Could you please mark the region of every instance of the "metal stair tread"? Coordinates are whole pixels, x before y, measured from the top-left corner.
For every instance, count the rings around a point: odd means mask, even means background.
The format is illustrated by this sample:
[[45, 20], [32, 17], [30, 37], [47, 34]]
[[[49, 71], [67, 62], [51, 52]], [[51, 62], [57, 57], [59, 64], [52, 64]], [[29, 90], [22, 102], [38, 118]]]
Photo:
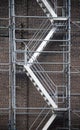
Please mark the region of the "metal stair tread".
[[[39, 87], [41, 92], [40, 93], [44, 98], [45, 99], [50, 102], [50, 103], [53, 108], [57, 108], [57, 106], [53, 100], [50, 96], [42, 85], [33, 72], [30, 68], [29, 66], [25, 65], [24, 66], [24, 67], [29, 74], [30, 75], [30, 79], [32, 82], [36, 82], [36, 83], [38, 87], [37, 88]], [[32, 78], [31, 79], [31, 77], [32, 77]], [[39, 90], [39, 89], [38, 88], [38, 90]]]
[[45, 101], [46, 101], [49, 106], [51, 106], [51, 103], [50, 105], [49, 101], [45, 96], [41, 90], [34, 81], [31, 77], [29, 73], [27, 71], [26, 75], [27, 73], [27, 77], [28, 75], [30, 79], [33, 83], [35, 87], [36, 85], [37, 89], [43, 97]]
[[[51, 14], [49, 15], [53, 17], [52, 18], [55, 17], [57, 17], [57, 15], [54, 11], [50, 4], [49, 4], [47, 0], [46, 1], [44, 0], [37, 0], [38, 3], [43, 10], [45, 14], [47, 11], [47, 13]], [[50, 18], [51, 23], [52, 21]], [[46, 8], [46, 11], [45, 10]]]

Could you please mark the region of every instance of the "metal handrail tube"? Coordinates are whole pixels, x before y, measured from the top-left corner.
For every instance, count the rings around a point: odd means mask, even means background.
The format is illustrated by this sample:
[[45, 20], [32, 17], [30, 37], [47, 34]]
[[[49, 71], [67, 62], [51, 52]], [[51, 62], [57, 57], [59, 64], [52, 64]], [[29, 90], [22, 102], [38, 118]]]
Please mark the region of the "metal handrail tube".
[[[44, 85], [48, 91], [49, 92], [51, 93], [52, 91], [53, 95], [55, 92], [55, 88], [53, 92], [53, 88], [49, 87], [53, 85], [49, 82], [48, 76], [49, 77], [47, 73], [45, 77], [45, 74], [43, 73], [36, 73], [36, 74], [39, 79], [42, 83], [42, 85], [44, 81]], [[34, 65], [35, 69], [40, 70], [38, 69], [40, 68], [37, 69], [38, 65], [37, 67], [35, 66]], [[51, 92], [49, 91], [51, 90]], [[33, 71], [34, 71], [34, 70], [33, 69]], [[37, 70], [35, 70], [35, 71], [36, 71]], [[44, 70], [43, 69], [43, 71], [44, 71]], [[46, 78], [48, 79], [45, 79]], [[40, 80], [40, 79], [41, 79], [42, 80]], [[51, 80], [51, 79], [50, 78], [50, 80]]]
[[[32, 70], [33, 69], [35, 69], [35, 74], [37, 71], [38, 75], [40, 75], [39, 72], [39, 70], [44, 72], [44, 70], [42, 66], [40, 65], [38, 61], [36, 62], [39, 64], [34, 64], [36, 65], [32, 66]], [[43, 72], [43, 76], [45, 77], [45, 74], [46, 74], [46, 78], [48, 76], [47, 82], [48, 80], [48, 78], [51, 82], [51, 78], [50, 80], [48, 74], [46, 73], [44, 74]], [[55, 85], [54, 83], [53, 85]], [[33, 70], [33, 71], [34, 71], [34, 70]]]
[[46, 105], [41, 111], [32, 124], [29, 129], [30, 130], [31, 130], [31, 129], [36, 122], [42, 114], [44, 111], [46, 107]]
[[[42, 75], [42, 79], [45, 78], [46, 80], [45, 79], [45, 84], [49, 85], [48, 82], [49, 84], [48, 80], [49, 82], [48, 75], [47, 73], [43, 74], [45, 73], [40, 73], [37, 72], [40, 77], [40, 74]], [[38, 67], [37, 71], [38, 70], [40, 69], [41, 66], [42, 71], [44, 71], [41, 65], [39, 68], [37, 65], [36, 69]], [[52, 85], [51, 83], [50, 85]], [[45, 74], [46, 74], [46, 75], [45, 76]], [[51, 88], [50, 87], [50, 89], [51, 89]], [[55, 90], [54, 89], [54, 91], [55, 91]]]
[[[34, 45], [35, 46], [32, 46], [31, 50], [35, 50], [36, 47], [37, 49], [37, 46], [42, 42], [40, 41], [33, 41], [35, 42]], [[39, 37], [39, 39], [44, 39], [46, 32], [47, 34], [47, 29], [46, 31], [41, 31], [41, 35], [39, 35], [38, 39]], [[49, 25], [48, 24], [46, 28], [50, 29], [52, 27]], [[43, 40], [43, 41], [44, 41], [45, 40]]]
[[[33, 43], [33, 47], [31, 44], [32, 48], [29, 49], [33, 50], [36, 50], [37, 47], [38, 49], [38, 47], [41, 42], [42, 41], [33, 41], [34, 45]], [[47, 32], [48, 31], [44, 31], [39, 35], [39, 39], [43, 38], [43, 40], [45, 36]], [[47, 25], [47, 28], [50, 28], [50, 25]]]
[[[46, 76], [48, 76], [47, 73], [45, 77], [44, 73], [35, 73], [39, 80], [41, 82], [48, 92], [50, 95], [52, 92], [53, 97], [52, 97], [54, 101], [55, 99], [55, 92], [54, 88], [51, 88], [52, 85], [49, 81], [48, 77]], [[35, 69], [39, 70], [39, 68], [37, 69], [36, 65], [35, 68]], [[32, 69], [33, 71], [35, 70], [33, 69]]]
[[[36, 38], [36, 35], [42, 30], [37, 31], [39, 30], [37, 30], [32, 37], [32, 39], [31, 38], [27, 45], [29, 47], [32, 43], [33, 41], [31, 40], [34, 38]], [[44, 26], [44, 21], [43, 21], [40, 26], [39, 28], [43, 28], [44, 27], [43, 24]], [[46, 20], [46, 22], [47, 22], [47, 21]]]
[[42, 124], [49, 114], [50, 114], [51, 110], [50, 109], [41, 121], [37, 127], [36, 130], [38, 130], [38, 129]]
[[[46, 72], [44, 75], [44, 73], [40, 74], [42, 73], [35, 73], [38, 78], [40, 81], [42, 83], [49, 93], [53, 93], [54, 97], [53, 96], [53, 100], [55, 100], [55, 93], [56, 89], [50, 87], [50, 86], [54, 87], [53, 86], [57, 87], [56, 86]], [[31, 66], [32, 71], [34, 72], [35, 71], [39, 71], [40, 70], [44, 71], [43, 67], [41, 66], [37, 60], [36, 61], [38, 64]], [[28, 55], [30, 59], [31, 54], [28, 54]], [[47, 78], [46, 80], [44, 79]], [[46, 77], [45, 75], [46, 73]], [[48, 81], [48, 82], [47, 83], [47, 81]], [[49, 84], [50, 84], [50, 85], [49, 86]]]
[[[46, 73], [43, 75], [45, 76], [45, 74], [46, 74], [46, 78], [48, 75], [49, 82], [50, 80], [55, 87], [56, 87], [56, 86], [50, 78], [48, 74]], [[38, 61], [37, 60], [38, 64], [39, 68], [40, 67], [43, 72], [44, 72], [44, 70], [42, 66], [40, 65]]]
[[[40, 39], [40, 37], [45, 36], [43, 34], [45, 32], [45, 30], [43, 31], [43, 33], [41, 33], [42, 32], [41, 30], [40, 31], [36, 31], [36, 33], [33, 35], [32, 39], [28, 43], [27, 45], [30, 50], [35, 50], [40, 42], [40, 41], [33, 41], [33, 38], [35, 38], [38, 37], [38, 35], [39, 35], [39, 39]], [[44, 24], [44, 22], [42, 23], [40, 28], [42, 28], [45, 27], [46, 24], [47, 24], [47, 20], [46, 23]], [[41, 34], [39, 34], [40, 32]], [[36, 43], [38, 43], [36, 44]], [[30, 46], [32, 46], [30, 47]], [[49, 26], [49, 25], [48, 25]], [[47, 32], [47, 31], [46, 32]], [[33, 44], [34, 43], [34, 44]], [[32, 47], [32, 48], [31, 48]]]
[[[44, 78], [41, 74], [42, 73], [37, 74], [39, 73], [35, 73], [37, 77], [42, 84], [46, 89], [49, 93], [50, 92], [48, 86], [48, 85]], [[35, 70], [33, 69], [32, 69], [33, 71]], [[35, 68], [36, 68], [36, 67], [35, 66]]]
[[[36, 31], [32, 37], [33, 38], [28, 42], [27, 46], [28, 46], [33, 43], [30, 42], [34, 42], [31, 40], [35, 38], [36, 38], [36, 33], [38, 36], [38, 34], [41, 30], [37, 31]], [[41, 24], [39, 28], [44, 28], [44, 24], [45, 20], [41, 23]], [[45, 25], [46, 24], [48, 20], [46, 20], [46, 22]]]

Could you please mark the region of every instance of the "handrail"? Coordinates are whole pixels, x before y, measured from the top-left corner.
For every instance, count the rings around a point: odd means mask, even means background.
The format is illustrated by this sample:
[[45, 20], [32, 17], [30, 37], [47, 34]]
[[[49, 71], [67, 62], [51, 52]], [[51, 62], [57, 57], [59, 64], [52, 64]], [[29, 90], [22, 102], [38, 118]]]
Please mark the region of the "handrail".
[[45, 116], [41, 121], [37, 127], [36, 130], [38, 130], [39, 126], [40, 127], [47, 117], [47, 115], [48, 117], [51, 111], [50, 109]]
[[[46, 105], [41, 111], [32, 124], [29, 129], [30, 130], [31, 130], [34, 125], [39, 118], [42, 114], [44, 111], [46, 107]], [[49, 111], [50, 111], [50, 110], [49, 109]]]
[[[42, 53], [42, 51], [44, 48], [44, 46], [45, 48], [48, 43], [50, 39], [53, 35], [54, 31], [55, 33], [56, 28], [52, 28], [47, 35], [44, 40], [42, 40], [41, 44], [38, 46], [35, 52], [29, 60], [29, 63], [33, 63], [37, 58], [40, 54], [41, 51]], [[40, 41], [40, 40], [39, 39], [39, 41]]]
[[[51, 28], [51, 25], [48, 24], [45, 29], [47, 30], [45, 30], [41, 31], [41, 33], [38, 38], [39, 39], [44, 39], [47, 32], [48, 32], [47, 29], [52, 29]], [[32, 50], [34, 50], [38, 47], [36, 46], [40, 46], [38, 45], [42, 42], [40, 41], [32, 41], [35, 42], [31, 49]]]
[[[32, 43], [34, 41], [32, 39], [35, 39], [39, 33], [42, 32], [42, 30], [38, 30], [34, 33], [34, 35], [32, 36], [31, 40], [28, 42], [27, 46], [30, 46]], [[48, 19], [45, 21], [45, 19], [43, 20], [43, 22], [41, 23], [40, 27], [39, 27], [40, 29], [45, 27], [45, 24], [47, 24], [48, 21]], [[44, 24], [44, 23], [46, 23]]]
[[[45, 74], [44, 73], [40, 73], [38, 72], [38, 73], [35, 73], [40, 82], [43, 84], [43, 86], [45, 87], [49, 94], [55, 102], [55, 96], [56, 94], [55, 94], [56, 93], [56, 88], [55, 87], [56, 87], [56, 85], [54, 86], [54, 84], [53, 82], [49, 76], [45, 71]], [[31, 68], [33, 72], [34, 72], [35, 69], [37, 71], [38, 70], [39, 71], [39, 69], [42, 69], [43, 72], [44, 70], [41, 65], [39, 66], [39, 64], [37, 66], [31, 66], [35, 68]], [[39, 66], [39, 67], [38, 66]], [[38, 67], [38, 68], [37, 67]]]
[[[40, 73], [39, 70], [44, 72], [44, 71], [43, 67], [39, 64], [38, 60], [36, 58], [36, 62], [37, 64], [32, 65], [31, 68], [32, 70], [35, 74], [39, 80], [43, 85], [46, 89], [50, 95], [51, 97], [52, 95], [52, 98], [55, 102], [56, 100], [55, 96], [56, 94], [56, 87], [57, 87], [53, 81], [51, 79], [47, 73], [45, 71], [45, 75], [44, 73]], [[30, 53], [26, 53], [28, 54], [28, 58], [30, 58], [31, 54]], [[27, 64], [28, 66], [28, 61]], [[29, 50], [29, 49], [28, 48], [28, 50]], [[54, 86], [54, 87], [53, 88], [53, 86]]]

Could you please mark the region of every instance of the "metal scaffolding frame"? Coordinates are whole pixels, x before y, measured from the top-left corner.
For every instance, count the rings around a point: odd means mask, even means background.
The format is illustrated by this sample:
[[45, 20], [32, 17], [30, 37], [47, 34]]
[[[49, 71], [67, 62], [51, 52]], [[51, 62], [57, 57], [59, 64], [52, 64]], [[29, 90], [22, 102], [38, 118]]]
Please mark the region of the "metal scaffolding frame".
[[[16, 16], [15, 13], [15, 5], [14, 0], [11, 0], [9, 5], [10, 9], [9, 12], [10, 10], [10, 34], [9, 32], [10, 40], [10, 49], [11, 53], [10, 57], [11, 61], [9, 62], [11, 62], [10, 75], [11, 75], [10, 79], [11, 83], [10, 88], [11, 95], [10, 96], [11, 101], [10, 106], [10, 115], [11, 129], [16, 130], [16, 109], [19, 109], [16, 106], [16, 64], [21, 65], [21, 64], [24, 65], [25, 61], [21, 62], [21, 61], [18, 62], [16, 61], [17, 53], [25, 53], [23, 54], [29, 53], [35, 53], [35, 50], [29, 51], [26, 49], [21, 51], [23, 52], [20, 52], [21, 50], [20, 51], [16, 49], [16, 42], [24, 42], [28, 41], [30, 44], [30, 39], [16, 39], [15, 34], [15, 29], [16, 31], [15, 25], [16, 27], [15, 18], [21, 17], [20, 18], [26, 17], [33, 18], [33, 17], [36, 18], [47, 19], [47, 17], [41, 16]], [[64, 57], [63, 58], [67, 57], [66, 58], [65, 60], [64, 58], [65, 64], [64, 62], [62, 63], [56, 63], [56, 62], [53, 64], [62, 64], [67, 67], [67, 76], [66, 74], [67, 80], [67, 88], [65, 88], [69, 91], [68, 92], [66, 96], [68, 100], [67, 107], [69, 110], [69, 115], [68, 113], [69, 117], [68, 116], [69, 120], [69, 130], [71, 129], [71, 125], [70, 112], [70, 45], [71, 47], [70, 42], [70, 0], [68, 0], [68, 3], [66, 5], [68, 10], [68, 6], [69, 7], [67, 19], [66, 20], [68, 21], [66, 27], [68, 30], [66, 34], [66, 39], [59, 40], [55, 39], [52, 39], [53, 40], [51, 41], [60, 42], [65, 42], [63, 46], [64, 49], [68, 49], [64, 51], [60, 51], [61, 54], [62, 53]], [[36, 41], [39, 42], [43, 41], [46, 42], [46, 39], [43, 39], [44, 37], [40, 39], [41, 38], [37, 39], [35, 38], [37, 37], [33, 37], [32, 41]], [[62, 17], [58, 18], [54, 18], [54, 20], [57, 19], [57, 21], [64, 21], [64, 18], [60, 18]], [[26, 61], [28, 59], [27, 54], [25, 57]], [[41, 53], [40, 50], [37, 50], [37, 53]], [[43, 73], [47, 73], [43, 70], [42, 69]], [[35, 66], [37, 64], [36, 60], [35, 62]], [[58, 53], [60, 52], [52, 52], [54, 53]], [[61, 107], [60, 109], [57, 111], [61, 111]], [[51, 40], [51, 38], [50, 40], [49, 38], [49, 43]], [[41, 64], [46, 64], [45, 62]], [[56, 23], [55, 21], [55, 25], [56, 27]], [[47, 64], [51, 64], [49, 63], [47, 62]], [[41, 52], [45, 53], [44, 51]], [[50, 16], [51, 18], [53, 17], [51, 16]], [[58, 70], [57, 73], [59, 73]], [[42, 112], [44, 110], [43, 108]], [[43, 112], [39, 113], [42, 114], [42, 113]], [[60, 8], [62, 7], [57, 7]], [[35, 43], [34, 46], [35, 48]], [[40, 64], [42, 63], [37, 63]], [[28, 108], [23, 108], [26, 109]], [[63, 110], [64, 112], [64, 107]], [[64, 15], [63, 17], [65, 17]], [[30, 55], [32, 54], [28, 54]], [[63, 73], [62, 71], [61, 73]], [[21, 107], [20, 109], [22, 109]], [[40, 71], [39, 72], [40, 74]], [[54, 74], [54, 71], [53, 72]], [[30, 128], [31, 130], [31, 127]]]
[[[38, 119], [41, 115], [45, 115], [41, 122], [37, 125], [36, 130], [40, 129], [39, 128], [45, 120], [49, 115], [52, 115], [50, 119], [47, 123], [48, 125], [50, 121], [52, 117], [53, 119], [52, 111], [54, 111], [56, 116], [57, 115], [62, 113], [66, 113], [68, 120], [67, 125], [62, 128], [56, 128], [59, 129], [64, 129], [71, 130], [71, 27], [70, 22], [71, 22], [70, 18], [71, 6], [70, 0], [65, 0], [64, 5], [62, 6], [58, 6], [58, 1], [54, 0], [54, 8], [56, 13], [60, 12], [57, 10], [61, 10], [61, 13], [59, 17], [47, 16], [28, 16], [16, 15], [15, 10], [15, 1], [13, 0], [9, 0], [9, 18], [1, 18], [5, 20], [8, 19], [9, 21], [9, 71], [9, 108], [0, 108], [0, 109], [5, 111], [5, 110], [9, 111], [9, 130], [15, 130], [17, 129], [16, 124], [16, 115], [19, 114], [26, 115], [31, 114], [29, 115], [35, 114], [34, 111], [29, 113], [24, 110], [40, 110], [40, 114], [36, 112], [37, 116], [37, 117], [33, 123], [30, 127], [29, 130], [31, 130]], [[26, 69], [25, 71], [26, 65], [29, 71], [29, 67], [32, 67], [32, 72], [30, 71], [33, 75], [34, 77], [38, 76], [38, 78], [42, 83], [42, 78], [45, 78], [43, 84], [47, 86], [48, 87], [52, 84], [55, 88], [54, 92], [52, 88], [48, 88], [49, 90], [47, 91], [53, 91], [54, 95], [52, 95], [53, 99], [56, 103], [58, 107], [53, 109], [51, 105], [50, 107], [49, 101], [48, 104], [44, 107], [17, 107], [16, 104], [16, 86], [17, 88], [16, 81], [16, 74], [18, 73], [25, 73]], [[41, 26], [41, 28], [33, 28], [23, 27], [23, 25], [19, 28], [20, 27], [16, 27], [16, 19], [24, 19], [22, 18], [37, 19], [41, 21], [42, 21]], [[44, 61], [38, 59], [39, 55], [51, 55], [49, 54], [54, 55], [61, 56], [61, 61]], [[40, 49], [36, 49], [39, 47], [40, 43], [46, 43], [46, 44], [50, 43], [50, 42], [54, 44], [61, 44], [57, 47], [60, 47], [59, 50], [49, 50], [41, 49], [40, 45]], [[16, 31], [25, 31], [27, 30], [31, 31], [35, 31], [38, 32], [33, 34], [35, 35], [31, 38], [26, 38], [22, 37], [16, 38]], [[57, 75], [62, 74], [63, 78], [62, 77], [63, 83], [58, 85], [56, 84], [58, 83], [53, 82], [51, 78], [47, 75], [51, 75], [55, 74]], [[53, 68], [53, 72], [50, 68], [48, 69], [43, 69], [42, 66], [45, 67], [46, 64], [46, 66], [50, 65], [57, 66]], [[54, 35], [50, 32], [49, 36], [51, 37], [48, 39], [44, 36], [48, 36], [47, 32], [51, 31], [52, 28]], [[22, 50], [21, 49], [17, 49], [17, 46], [22, 43], [24, 47]], [[17, 65], [20, 69], [21, 66], [21, 68], [20, 72], [17, 71]], [[61, 36], [60, 39], [56, 37]], [[59, 71], [58, 66], [60, 66], [60, 70]], [[26, 72], [28, 77], [30, 75]], [[47, 47], [46, 46], [45, 44], [43, 48]], [[44, 128], [45, 129], [47, 125], [45, 125]], [[65, 106], [63, 104], [66, 102]], [[38, 55], [36, 57], [35, 53], [36, 54]], [[52, 27], [54, 27], [54, 31], [53, 29]], [[20, 55], [19, 57], [18, 59], [18, 55]], [[47, 81], [48, 79], [48, 82], [44, 82]], [[35, 73], [36, 76], [34, 76]], [[60, 92], [60, 93], [57, 92], [61, 91]], [[62, 90], [63, 94], [61, 92]], [[32, 45], [33, 42], [33, 47]], [[25, 69], [24, 67], [25, 64]], [[54, 118], [56, 117], [55, 115]], [[49, 81], [49, 85], [48, 84]]]

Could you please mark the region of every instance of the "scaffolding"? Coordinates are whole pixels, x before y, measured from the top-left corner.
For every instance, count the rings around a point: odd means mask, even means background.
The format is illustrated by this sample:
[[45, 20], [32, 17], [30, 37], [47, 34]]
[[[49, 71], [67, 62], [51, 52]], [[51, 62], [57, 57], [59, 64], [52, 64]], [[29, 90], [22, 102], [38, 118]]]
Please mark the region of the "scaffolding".
[[[24, 9], [21, 10], [22, 1], [19, 5], [19, 2], [14, 0], [8, 0], [7, 3], [7, 12], [9, 12], [6, 19], [4, 15], [0, 20], [2, 21], [0, 28], [0, 33], [2, 30], [3, 34], [0, 34], [1, 38], [5, 37], [5, 44], [7, 41], [8, 46], [7, 53], [8, 53], [7, 58], [9, 60], [4, 63], [0, 62], [1, 68], [0, 66], [0, 71], [6, 73], [8, 78], [8, 85], [7, 89], [8, 93], [8, 96], [6, 100], [8, 99], [7, 107], [0, 108], [1, 113], [6, 114], [7, 121], [6, 125], [9, 130], [15, 130], [20, 129], [29, 130], [47, 130], [48, 128], [58, 130], [73, 130], [72, 124], [71, 117], [72, 108], [71, 110], [71, 96], [74, 94], [71, 94], [71, 74], [75, 72], [71, 72], [72, 67], [71, 66], [71, 22], [74, 24], [71, 20], [71, 15], [70, 17], [71, 9], [71, 4], [70, 0], [60, 0], [62, 1], [56, 0], [36, 0], [33, 2], [31, 7], [29, 7], [30, 1], [26, 1], [24, 0], [23, 5]], [[36, 7], [36, 13], [34, 14], [35, 11], [30, 10]], [[1, 25], [4, 23], [6, 25]], [[4, 62], [6, 60], [3, 58]], [[4, 35], [5, 32], [5, 36]]]
[[[67, 117], [69, 122], [68, 126], [69, 130], [71, 129], [70, 122], [70, 1], [64, 3], [63, 2], [61, 7], [56, 5], [56, 1], [49, 3], [49, 1], [37, 1], [38, 5], [39, 4], [46, 16], [26, 16], [16, 15], [15, 9], [15, 5], [14, 0], [12, 0], [10, 4], [10, 20], [11, 18], [10, 25], [12, 25], [12, 26], [9, 33], [13, 35], [10, 38], [11, 43], [12, 43], [11, 47], [12, 59], [12, 67], [13, 73], [11, 70], [11, 79], [12, 83], [11, 87], [12, 94], [11, 92], [12, 100], [12, 106], [11, 117], [10, 121], [12, 119], [11, 125], [11, 129], [16, 129], [16, 113], [17, 109], [23, 110], [21, 109], [28, 109], [25, 107], [23, 108], [23, 106], [18, 108], [16, 105], [16, 65], [20, 66], [24, 66], [27, 75], [33, 83], [34, 85], [47, 103], [49, 107], [47, 112], [43, 119], [36, 127], [36, 129], [48, 129], [48, 128], [55, 118], [57, 114], [55, 113], [62, 111], [67, 111], [68, 113], [68, 117]], [[16, 24], [19, 19], [25, 20], [25, 18], [42, 20], [41, 21], [41, 25], [39, 29], [37, 29], [32, 38], [25, 38], [18, 36], [20, 38], [17, 38], [16, 28], [17, 24]], [[54, 53], [61, 58], [56, 61], [55, 59], [52, 61], [47, 61], [38, 60], [38, 57], [40, 57], [41, 53], [44, 58], [44, 55], [49, 55], [50, 52], [50, 54]], [[59, 44], [58, 46], [60, 49], [56, 51], [54, 50], [50, 51], [50, 50], [45, 51], [44, 48], [47, 46], [48, 42], [52, 42], [50, 44], [55, 42], [55, 44]], [[34, 124], [38, 121], [40, 117], [46, 109], [46, 107], [44, 107], [39, 114], [30, 127], [30, 130], [34, 128]], [[61, 78], [61, 82], [63, 83], [56, 83], [55, 80], [57, 80], [53, 77], [51, 77], [55, 79], [53, 81], [49, 75], [52, 73], [58, 78], [58, 74]], [[50, 120], [49, 118], [46, 124], [45, 124], [43, 128], [41, 128], [42, 122], [44, 125], [44, 122], [49, 115], [51, 115]], [[45, 65], [49, 67], [48, 68], [52, 68], [54, 70], [53, 71], [48, 70], [47, 71], [47, 67], [44, 70]], [[19, 49], [18, 47], [21, 42], [23, 45], [23, 49]], [[56, 38], [58, 35], [61, 35], [59, 39]], [[22, 25], [21, 31], [25, 29]], [[54, 7], [56, 10], [56, 12], [53, 11]], [[17, 30], [19, 30], [20, 29], [18, 26]], [[59, 34], [60, 30], [62, 34]], [[52, 115], [51, 114], [51, 110], [52, 112], [53, 110]], [[55, 36], [52, 35], [54, 34]]]

